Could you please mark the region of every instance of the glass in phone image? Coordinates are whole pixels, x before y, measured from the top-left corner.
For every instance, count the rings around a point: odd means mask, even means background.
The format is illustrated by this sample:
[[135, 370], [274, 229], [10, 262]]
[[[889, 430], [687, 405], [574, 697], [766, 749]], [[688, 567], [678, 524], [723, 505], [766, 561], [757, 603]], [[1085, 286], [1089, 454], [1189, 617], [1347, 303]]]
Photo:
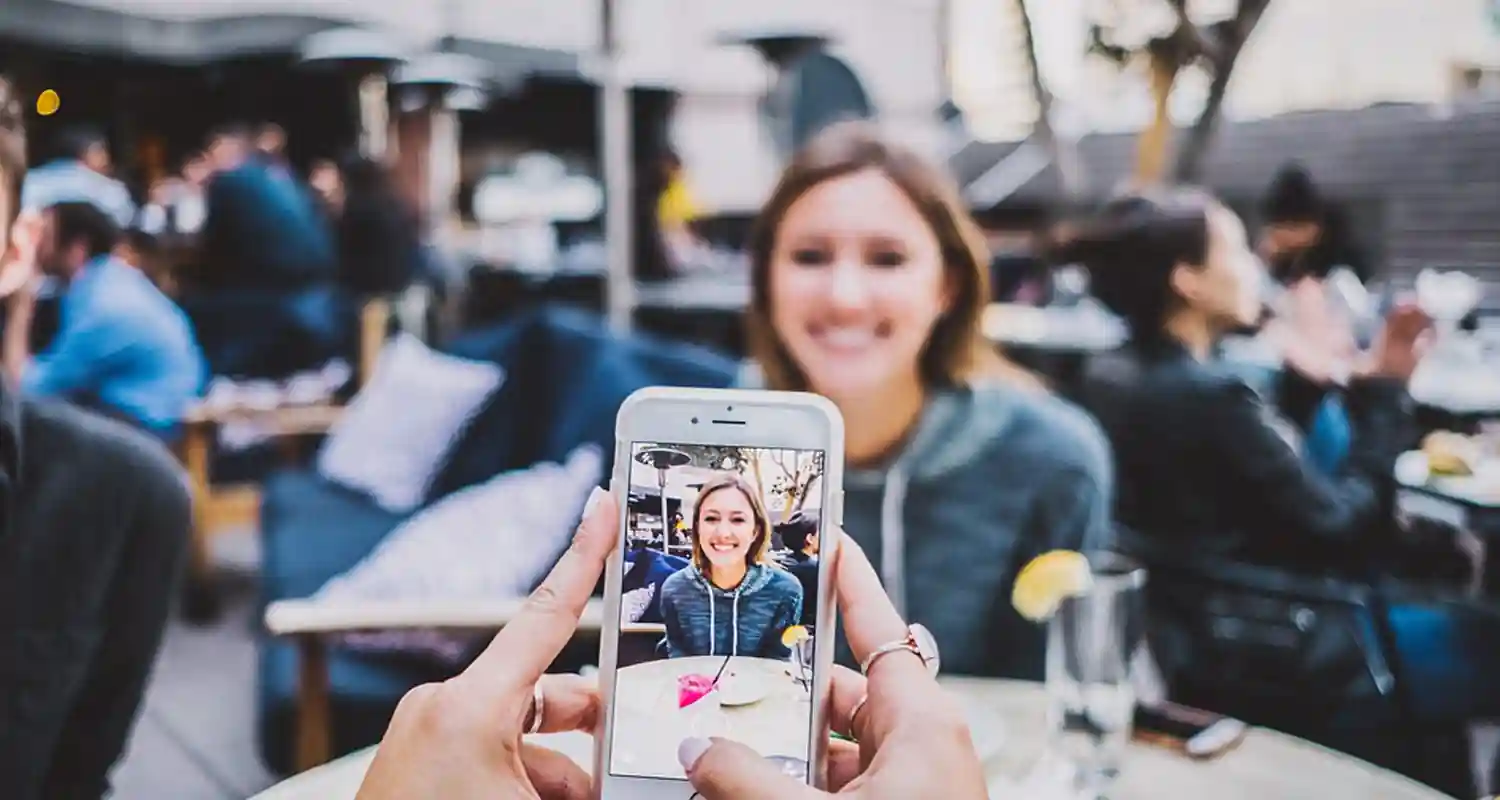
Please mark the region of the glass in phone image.
[[619, 621], [609, 773], [621, 777], [685, 779], [676, 755], [678, 743], [689, 737], [733, 739], [780, 763], [793, 777], [807, 781], [812, 746], [815, 625], [821, 561], [819, 557], [825, 454], [821, 451], [715, 445], [635, 442], [631, 444]]

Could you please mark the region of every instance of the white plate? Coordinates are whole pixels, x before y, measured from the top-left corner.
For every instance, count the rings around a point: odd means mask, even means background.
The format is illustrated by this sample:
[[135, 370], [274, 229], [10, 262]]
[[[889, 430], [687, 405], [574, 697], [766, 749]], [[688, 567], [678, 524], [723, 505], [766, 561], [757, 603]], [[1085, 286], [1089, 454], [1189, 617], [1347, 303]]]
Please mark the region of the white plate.
[[749, 673], [739, 674], [728, 673], [720, 679], [716, 692], [720, 705], [730, 707], [751, 705], [765, 699], [770, 690], [769, 682], [761, 676]]

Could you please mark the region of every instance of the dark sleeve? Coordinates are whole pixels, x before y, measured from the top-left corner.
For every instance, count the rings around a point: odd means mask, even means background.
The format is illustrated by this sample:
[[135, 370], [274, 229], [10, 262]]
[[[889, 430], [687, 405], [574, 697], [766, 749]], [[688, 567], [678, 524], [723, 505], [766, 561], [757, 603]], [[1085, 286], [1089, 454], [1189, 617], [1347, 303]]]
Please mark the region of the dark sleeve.
[[1244, 383], [1227, 383], [1211, 398], [1206, 398], [1203, 406], [1210, 414], [1205, 429], [1224, 459], [1229, 485], [1239, 486], [1238, 495], [1245, 498], [1244, 512], [1254, 520], [1252, 529], [1268, 531], [1286, 530], [1327, 540], [1346, 541], [1354, 539], [1382, 514], [1395, 460], [1404, 444], [1409, 420], [1403, 387], [1391, 381], [1357, 380], [1350, 385], [1346, 400], [1354, 430], [1352, 448], [1343, 473], [1334, 478], [1326, 477], [1306, 461], [1274, 427], [1275, 413]]
[[187, 552], [191, 526], [191, 503], [184, 477], [165, 453], [137, 451], [117, 466], [121, 480], [130, 480], [136, 500], [106, 597], [106, 627], [84, 685], [63, 729], [43, 796], [57, 800], [94, 800], [108, 794], [108, 774], [123, 751], [143, 698], [148, 679], [169, 618], [179, 575]]
[[1329, 387], [1320, 385], [1308, 379], [1293, 369], [1286, 368], [1279, 371], [1276, 382], [1277, 402], [1277, 410], [1305, 433], [1310, 430], [1318, 408], [1324, 399], [1331, 391]]
[[218, 286], [226, 282], [222, 278], [225, 273], [231, 271], [231, 266], [223, 263], [234, 256], [234, 247], [231, 234], [232, 200], [228, 176], [221, 175], [214, 178], [207, 186], [204, 199], [206, 215], [198, 236], [199, 277], [212, 286]]

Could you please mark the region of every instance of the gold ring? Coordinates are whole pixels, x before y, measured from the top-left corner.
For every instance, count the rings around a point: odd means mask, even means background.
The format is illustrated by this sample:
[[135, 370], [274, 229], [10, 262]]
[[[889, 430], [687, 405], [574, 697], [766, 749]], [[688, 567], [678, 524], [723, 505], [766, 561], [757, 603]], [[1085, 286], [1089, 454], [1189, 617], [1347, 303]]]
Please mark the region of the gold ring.
[[544, 695], [541, 682], [539, 679], [533, 688], [532, 718], [526, 733], [530, 735], [540, 733], [543, 724], [544, 706]]

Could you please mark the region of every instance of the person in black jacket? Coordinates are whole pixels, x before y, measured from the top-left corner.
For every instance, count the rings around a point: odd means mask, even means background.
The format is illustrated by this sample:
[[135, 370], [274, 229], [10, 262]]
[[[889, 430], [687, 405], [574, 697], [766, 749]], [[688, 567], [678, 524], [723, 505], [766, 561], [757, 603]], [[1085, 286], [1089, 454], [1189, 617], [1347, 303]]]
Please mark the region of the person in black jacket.
[[[1219, 337], [1252, 321], [1261, 311], [1259, 262], [1250, 251], [1244, 227], [1231, 211], [1207, 194], [1187, 189], [1166, 189], [1118, 198], [1061, 244], [1063, 262], [1087, 266], [1096, 296], [1126, 321], [1131, 336], [1123, 349], [1093, 361], [1087, 369], [1080, 401], [1097, 416], [1110, 440], [1116, 464], [1116, 518], [1155, 552], [1169, 551], [1182, 560], [1257, 565], [1321, 578], [1341, 574], [1356, 584], [1393, 572], [1378, 556], [1389, 551], [1394, 461], [1413, 441], [1407, 384], [1419, 361], [1429, 320], [1413, 305], [1397, 303], [1369, 351], [1350, 365], [1345, 398], [1355, 432], [1342, 469], [1330, 475], [1303, 457], [1296, 426], [1213, 355]], [[1493, 613], [1477, 607], [1387, 595], [1393, 601], [1387, 617], [1406, 695], [1419, 721], [1455, 732], [1465, 723], [1500, 713], [1500, 636]], [[1388, 747], [1406, 747], [1391, 727], [1376, 730], [1357, 711], [1298, 733], [1379, 760], [1405, 758]], [[1282, 396], [1319, 392], [1337, 369], [1316, 344], [1290, 336], [1283, 343]], [[1243, 713], [1244, 698], [1193, 698], [1187, 701]], [[1469, 778], [1462, 759], [1443, 776], [1456, 787]], [[1171, 590], [1166, 579], [1153, 578], [1154, 591]], [[1164, 620], [1153, 604], [1152, 620]]]
[[802, 584], [804, 599], [801, 618], [801, 625], [810, 626], [816, 624], [818, 590], [820, 513], [815, 510], [796, 512], [783, 522], [776, 526], [776, 531], [789, 551], [781, 560], [782, 566]]
[[[1126, 321], [1131, 336], [1125, 348], [1090, 364], [1081, 400], [1098, 417], [1112, 443], [1117, 466], [1117, 518], [1131, 529], [1187, 549], [1252, 563], [1318, 571], [1358, 561], [1387, 507], [1394, 460], [1410, 441], [1405, 387], [1419, 359], [1418, 343], [1428, 321], [1414, 306], [1396, 308], [1371, 352], [1361, 359], [1348, 383], [1347, 398], [1356, 434], [1343, 471], [1332, 477], [1321, 474], [1304, 459], [1295, 429], [1232, 371], [1215, 364], [1212, 355], [1221, 336], [1255, 322], [1261, 311], [1262, 266], [1250, 250], [1244, 226], [1234, 213], [1208, 195], [1187, 188], [1129, 195], [1110, 203], [1092, 224], [1079, 227], [1061, 247], [1067, 260], [1087, 267], [1098, 298]], [[1319, 384], [1333, 368], [1320, 350], [1307, 353], [1293, 339], [1287, 343], [1282, 381]]]
[[[23, 398], [0, 376], [0, 795], [12, 800], [92, 800], [109, 795], [109, 773], [123, 751], [145, 691], [146, 683], [168, 619], [176, 578], [186, 558], [192, 512], [185, 478], [170, 454], [147, 434], [60, 401]], [[25, 154], [20, 101], [0, 78], [0, 295], [11, 296], [33, 273], [38, 231], [29, 223], [13, 238]]]

